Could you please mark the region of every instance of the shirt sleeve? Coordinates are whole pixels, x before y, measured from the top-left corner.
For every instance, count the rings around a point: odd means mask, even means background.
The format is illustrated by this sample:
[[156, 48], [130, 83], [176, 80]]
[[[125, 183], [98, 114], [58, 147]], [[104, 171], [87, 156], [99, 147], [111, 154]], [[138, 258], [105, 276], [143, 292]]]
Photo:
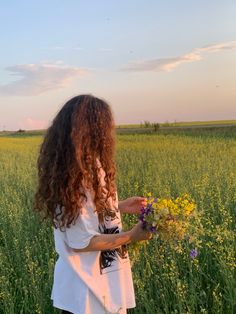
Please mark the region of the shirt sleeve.
[[101, 233], [98, 226], [99, 225], [98, 221], [98, 217], [96, 212], [94, 212], [94, 208], [93, 203], [89, 202], [81, 209], [81, 213], [78, 217], [75, 224], [71, 224], [70, 228], [66, 228], [65, 235], [65, 240], [68, 246], [75, 249], [81, 249], [87, 247], [92, 237], [96, 235], [100, 235]]

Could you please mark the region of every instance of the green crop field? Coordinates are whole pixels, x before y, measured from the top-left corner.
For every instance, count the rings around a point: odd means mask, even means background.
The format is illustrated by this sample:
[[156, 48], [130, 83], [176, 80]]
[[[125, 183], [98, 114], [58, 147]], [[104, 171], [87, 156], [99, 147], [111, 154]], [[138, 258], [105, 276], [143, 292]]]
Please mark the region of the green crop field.
[[[148, 245], [143, 245], [139, 253], [129, 250], [135, 286], [137, 307], [128, 313], [143, 314], [168, 313], [191, 314], [195, 313], [230, 314], [236, 313], [235, 278], [235, 227], [236, 205], [236, 135], [235, 128], [181, 131], [146, 134], [117, 134], [117, 174], [118, 192], [120, 200], [135, 195], [142, 195], [145, 191], [149, 191], [160, 197], [175, 197], [182, 193], [189, 193], [195, 200], [198, 206], [204, 213], [202, 222], [205, 230], [198, 258], [190, 259], [188, 250], [176, 253], [155, 239], [151, 240]], [[41, 224], [38, 216], [32, 212], [32, 201], [37, 180], [36, 173], [36, 161], [39, 147], [43, 135], [27, 134], [0, 136], [0, 313], [8, 314], [59, 313], [52, 305], [50, 298], [54, 266], [57, 255], [54, 249], [53, 229], [49, 223]], [[124, 229], [131, 227], [137, 220], [136, 216], [130, 216], [126, 214], [123, 218]]]
[[[218, 126], [222, 125], [223, 126], [236, 125], [236, 120], [215, 120], [210, 121], [201, 121], [181, 122], [169, 122], [159, 123], [160, 125], [160, 127], [191, 127], [210, 126]], [[117, 125], [117, 129], [118, 128], [130, 129], [145, 128], [145, 121], [144, 121], [139, 124], [127, 124]], [[150, 124], [149, 128], [151, 126], [151, 122]]]

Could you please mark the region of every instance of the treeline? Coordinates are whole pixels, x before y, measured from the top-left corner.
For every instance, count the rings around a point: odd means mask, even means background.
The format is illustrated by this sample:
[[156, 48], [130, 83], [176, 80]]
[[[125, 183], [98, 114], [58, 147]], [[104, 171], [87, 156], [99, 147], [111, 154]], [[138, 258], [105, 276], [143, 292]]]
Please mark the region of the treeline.
[[141, 128], [150, 128], [148, 129], [152, 128], [154, 131], [158, 131], [159, 130], [161, 125], [159, 124], [161, 123], [155, 122], [151, 123], [150, 121], [143, 121], [145, 122], [141, 122], [140, 125]]

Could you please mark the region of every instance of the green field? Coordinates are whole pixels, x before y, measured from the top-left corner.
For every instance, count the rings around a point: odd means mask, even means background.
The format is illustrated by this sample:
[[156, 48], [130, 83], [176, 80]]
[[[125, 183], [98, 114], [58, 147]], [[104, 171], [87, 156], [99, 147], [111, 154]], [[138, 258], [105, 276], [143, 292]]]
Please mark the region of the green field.
[[[163, 127], [185, 127], [189, 126], [193, 127], [198, 126], [218, 126], [222, 125], [223, 126], [232, 125], [236, 125], [236, 120], [212, 120], [210, 121], [194, 121], [188, 122], [190, 121], [182, 122], [170, 122], [160, 123], [160, 126]], [[117, 126], [117, 128], [123, 128], [127, 129], [132, 128], [138, 128], [143, 127], [144, 129], [144, 122], [143, 122], [139, 124], [122, 124]]]
[[[236, 177], [236, 132], [234, 127], [185, 130], [176, 130], [147, 134], [117, 134], [117, 174], [118, 192], [120, 200], [135, 195], [142, 195], [145, 191], [149, 191], [160, 197], [174, 197], [184, 192], [191, 194], [204, 214], [202, 223], [205, 231], [199, 256], [193, 260], [189, 257], [187, 249], [181, 253], [177, 253], [155, 240], [143, 247], [137, 256], [131, 249], [129, 252], [132, 263], [132, 269], [135, 286], [137, 307], [128, 313], [142, 314], [167, 313], [191, 314], [195, 313], [230, 314], [236, 313], [235, 255]], [[54, 265], [57, 255], [54, 250], [53, 230], [49, 223], [42, 225], [37, 215], [32, 212], [32, 203], [36, 182], [36, 162], [39, 146], [43, 138], [39, 131], [37, 135], [30, 133], [7, 136], [3, 134], [0, 138], [0, 307], [0, 313], [9, 314], [60, 313], [52, 307], [50, 298]], [[128, 228], [138, 220], [125, 214], [123, 218], [124, 229]]]
[[[157, 132], [162, 132], [168, 130], [191, 129], [195, 128], [200, 129], [211, 128], [215, 128], [219, 129], [220, 128], [231, 127], [236, 128], [236, 120], [213, 120], [212, 121], [208, 121], [174, 122], [170, 122], [160, 123], [160, 130]], [[139, 124], [126, 124], [116, 125], [116, 130], [117, 128], [118, 133], [133, 133], [131, 132], [140, 133], [150, 133], [153, 128], [151, 122], [149, 127], [145, 127], [144, 121]], [[17, 131], [0, 131], [0, 136], [20, 136], [24, 135], [29, 136], [34, 136], [43, 135], [45, 132], [45, 130], [35, 130], [27, 131], [21, 130], [24, 132], [19, 132], [20, 130]]]

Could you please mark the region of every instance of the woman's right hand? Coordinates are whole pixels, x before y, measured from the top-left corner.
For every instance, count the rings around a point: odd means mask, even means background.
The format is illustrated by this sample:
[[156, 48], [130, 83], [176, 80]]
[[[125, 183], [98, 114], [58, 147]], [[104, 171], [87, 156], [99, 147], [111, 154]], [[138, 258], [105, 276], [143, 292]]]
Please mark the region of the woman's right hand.
[[137, 241], [148, 240], [152, 239], [153, 234], [149, 231], [146, 230], [142, 228], [142, 222], [140, 221], [130, 230], [131, 240], [132, 241]]

